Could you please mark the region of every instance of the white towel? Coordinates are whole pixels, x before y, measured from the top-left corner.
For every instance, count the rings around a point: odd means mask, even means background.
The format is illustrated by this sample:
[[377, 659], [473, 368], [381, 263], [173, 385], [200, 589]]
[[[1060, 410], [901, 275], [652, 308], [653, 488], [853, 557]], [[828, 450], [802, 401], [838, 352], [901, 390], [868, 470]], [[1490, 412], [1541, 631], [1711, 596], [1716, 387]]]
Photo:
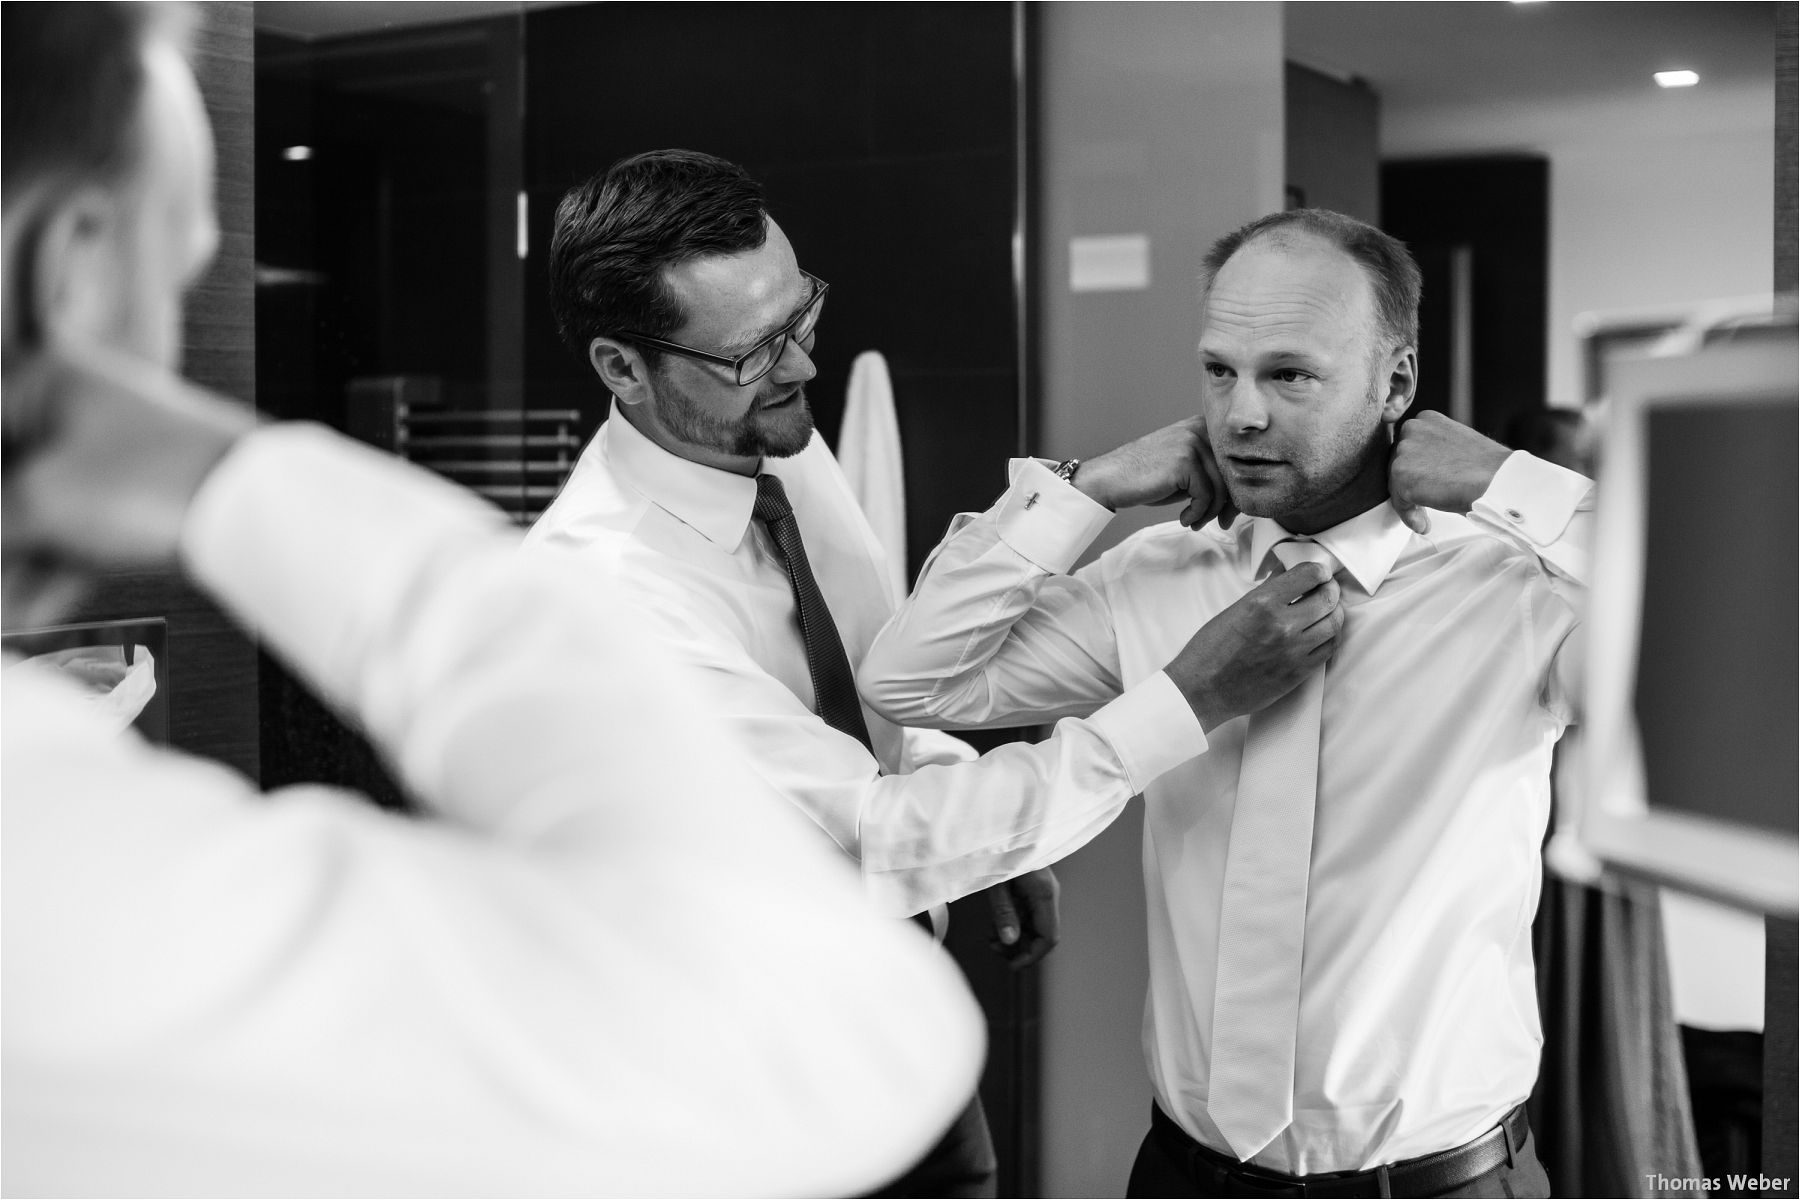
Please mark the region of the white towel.
[[844, 475], [884, 551], [895, 601], [907, 594], [906, 514], [901, 443], [890, 376], [884, 357], [874, 350], [859, 354], [852, 365], [837, 454]]

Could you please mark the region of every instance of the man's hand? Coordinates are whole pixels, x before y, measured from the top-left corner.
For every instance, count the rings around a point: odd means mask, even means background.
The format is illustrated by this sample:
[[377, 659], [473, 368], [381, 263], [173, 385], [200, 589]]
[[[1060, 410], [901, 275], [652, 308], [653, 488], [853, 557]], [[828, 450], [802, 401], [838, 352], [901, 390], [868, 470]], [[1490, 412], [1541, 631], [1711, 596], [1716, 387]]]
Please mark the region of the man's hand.
[[1339, 586], [1319, 563], [1304, 562], [1272, 576], [1203, 626], [1164, 669], [1188, 700], [1206, 733], [1230, 719], [1257, 711], [1287, 693], [1331, 656], [1344, 621]]
[[1059, 937], [1058, 882], [1050, 869], [1041, 869], [987, 889], [986, 893], [993, 911], [995, 934], [991, 944], [1013, 969], [1021, 969], [1042, 960], [1056, 945]]
[[1080, 465], [1073, 485], [1099, 503], [1114, 511], [1137, 506], [1156, 506], [1187, 500], [1179, 519], [1190, 528], [1198, 528], [1216, 517], [1227, 529], [1237, 514], [1212, 453], [1202, 417], [1194, 417], [1154, 432]]
[[1465, 514], [1487, 489], [1511, 450], [1438, 412], [1425, 411], [1400, 425], [1389, 464], [1389, 489], [1393, 507], [1407, 526], [1422, 535], [1430, 529], [1429, 517], [1418, 509], [1425, 507]]
[[[9, 600], [63, 586], [77, 572], [110, 569], [159, 569], [173, 565], [180, 531], [192, 498], [217, 461], [256, 421], [251, 409], [206, 392], [157, 367], [113, 351], [87, 346], [46, 350], [6, 362], [1, 427], [4, 432], [4, 504], [0, 508], [0, 542], [4, 542]], [[16, 611], [8, 617], [22, 623], [31, 618]]]

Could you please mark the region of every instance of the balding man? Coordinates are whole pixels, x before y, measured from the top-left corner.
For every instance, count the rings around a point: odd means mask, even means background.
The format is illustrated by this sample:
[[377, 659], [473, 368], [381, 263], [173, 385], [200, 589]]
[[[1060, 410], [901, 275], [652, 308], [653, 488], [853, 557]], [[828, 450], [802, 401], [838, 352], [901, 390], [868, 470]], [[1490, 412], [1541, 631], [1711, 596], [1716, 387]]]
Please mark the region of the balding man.
[[[1289, 693], [1245, 716], [1191, 706], [1205, 751], [1145, 789], [1145, 857], [1151, 978], [1144, 1039], [1157, 1106], [1130, 1182], [1131, 1195], [1548, 1195], [1521, 1107], [1536, 1079], [1539, 1041], [1530, 940], [1554, 744], [1573, 714], [1568, 678], [1589, 526], [1590, 482], [1429, 412], [1402, 426], [1417, 387], [1418, 270], [1403, 246], [1378, 230], [1336, 213], [1301, 209], [1256, 220], [1215, 244], [1204, 262], [1199, 416], [1085, 463], [1015, 463], [1012, 489], [988, 513], [961, 519], [862, 665], [863, 693], [893, 719], [931, 726], [1009, 725], [1084, 712], [1159, 671], [1195, 630], [1255, 587], [1290, 578], [1297, 597], [1327, 596], [1309, 632], [1318, 648], [1313, 671]], [[1146, 529], [1071, 575], [1071, 566], [1115, 510], [1174, 496], [1189, 499], [1182, 520]]]

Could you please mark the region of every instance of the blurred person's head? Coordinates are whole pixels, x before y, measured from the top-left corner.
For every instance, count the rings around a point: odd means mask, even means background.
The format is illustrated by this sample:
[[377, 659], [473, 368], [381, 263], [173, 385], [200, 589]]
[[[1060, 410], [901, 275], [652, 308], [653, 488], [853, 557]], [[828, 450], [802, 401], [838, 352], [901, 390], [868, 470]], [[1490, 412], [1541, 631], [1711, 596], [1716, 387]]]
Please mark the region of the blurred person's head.
[[[22, 476], [68, 420], [54, 390], [23, 383], [42, 349], [79, 354], [84, 348], [167, 369], [180, 360], [183, 293], [213, 255], [218, 236], [213, 206], [212, 133], [186, 56], [194, 13], [186, 4], [7, 3], [0, 7], [0, 137], [0, 240], [3, 244], [5, 398], [0, 407], [0, 450], [9, 476]], [[5, 609], [9, 622], [53, 620], [75, 595], [79, 580], [41, 546], [9, 533], [3, 549]], [[9, 531], [34, 519], [9, 487]], [[117, 524], [128, 532], [135, 514], [119, 511]], [[154, 458], [160, 447], [142, 446], [130, 452]]]
[[1589, 476], [1595, 474], [1595, 430], [1582, 410], [1570, 408], [1536, 408], [1516, 413], [1508, 422], [1504, 442], [1513, 449], [1525, 451], [1537, 457]]
[[193, 10], [182, 4], [84, 3], [3, 5], [3, 154], [1, 161], [7, 353], [43, 338], [99, 343], [171, 367], [179, 361], [183, 293], [211, 258], [219, 237], [213, 207], [213, 147], [211, 131], [186, 55]]
[[1216, 242], [1203, 260], [1200, 356], [1204, 374], [1203, 410], [1211, 444], [1236, 508], [1248, 515], [1271, 517], [1296, 534], [1318, 532], [1378, 504], [1387, 497], [1386, 471], [1394, 427], [1404, 416], [1417, 389], [1417, 331], [1420, 272], [1402, 243], [1363, 222], [1328, 210], [1304, 209], [1272, 214], [1244, 226]]
[[630, 156], [568, 191], [556, 212], [549, 258], [551, 304], [561, 338], [595, 372], [635, 427], [665, 449], [699, 463], [749, 473], [767, 456], [791, 456], [805, 447], [814, 427], [803, 386], [816, 372], [808, 355], [823, 294], [819, 283], [801, 271], [788, 238], [767, 213], [762, 187], [739, 166], [696, 151], [668, 150]]

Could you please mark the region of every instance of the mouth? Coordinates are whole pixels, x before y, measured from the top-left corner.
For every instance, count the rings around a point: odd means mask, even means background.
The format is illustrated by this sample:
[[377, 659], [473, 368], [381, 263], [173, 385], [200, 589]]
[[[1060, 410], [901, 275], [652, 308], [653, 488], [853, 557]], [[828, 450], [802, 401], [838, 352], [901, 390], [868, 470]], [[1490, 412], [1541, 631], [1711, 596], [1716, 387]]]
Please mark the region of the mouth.
[[796, 400], [801, 398], [804, 393], [803, 388], [797, 387], [784, 395], [762, 402], [759, 406], [759, 411], [766, 411], [785, 408], [789, 406]]
[[1226, 456], [1226, 461], [1238, 469], [1252, 471], [1269, 469], [1286, 465], [1285, 460], [1266, 456], [1258, 455], [1231, 454]]

